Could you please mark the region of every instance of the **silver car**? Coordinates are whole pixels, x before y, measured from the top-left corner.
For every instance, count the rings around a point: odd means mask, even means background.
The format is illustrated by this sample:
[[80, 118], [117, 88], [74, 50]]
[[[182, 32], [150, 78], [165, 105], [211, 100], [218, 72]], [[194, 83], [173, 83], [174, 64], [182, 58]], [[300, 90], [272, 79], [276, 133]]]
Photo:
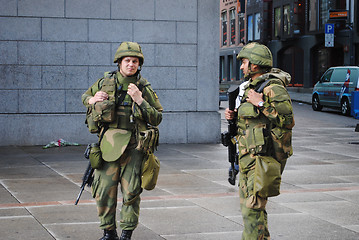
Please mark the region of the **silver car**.
[[313, 110], [318, 111], [322, 110], [323, 107], [327, 107], [336, 108], [340, 109], [343, 115], [350, 115], [351, 99], [351, 93], [354, 91], [359, 91], [358, 81], [359, 75], [359, 67], [355, 66], [343, 66], [341, 67], [332, 67], [327, 70], [320, 79], [315, 85], [313, 89], [312, 98], [312, 106]]

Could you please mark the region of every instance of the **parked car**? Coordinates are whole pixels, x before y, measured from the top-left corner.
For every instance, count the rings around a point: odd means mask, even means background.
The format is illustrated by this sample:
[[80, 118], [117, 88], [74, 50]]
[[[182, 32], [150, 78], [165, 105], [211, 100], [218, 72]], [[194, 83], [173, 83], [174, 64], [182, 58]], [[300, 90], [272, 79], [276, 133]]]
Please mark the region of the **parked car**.
[[312, 96], [312, 107], [314, 111], [320, 111], [324, 107], [328, 107], [340, 109], [343, 115], [350, 115], [351, 99], [351, 95], [353, 91], [359, 91], [358, 79], [359, 77], [359, 67], [355, 66], [343, 66], [341, 67], [332, 67], [327, 70], [320, 79], [315, 85], [313, 89]]

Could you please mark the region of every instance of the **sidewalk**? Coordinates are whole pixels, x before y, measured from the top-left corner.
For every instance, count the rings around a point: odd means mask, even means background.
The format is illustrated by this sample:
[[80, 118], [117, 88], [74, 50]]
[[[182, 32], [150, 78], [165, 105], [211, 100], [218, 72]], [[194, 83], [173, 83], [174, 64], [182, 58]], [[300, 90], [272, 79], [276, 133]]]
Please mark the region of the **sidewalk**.
[[[351, 129], [330, 125], [318, 127], [315, 121], [309, 126], [298, 116], [293, 136], [294, 154], [289, 160], [282, 177], [281, 195], [269, 199], [267, 207], [269, 226], [272, 240], [306, 240], [310, 239], [323, 240], [350, 240], [359, 239], [359, 162], [358, 149], [359, 135]], [[84, 146], [43, 149], [39, 146], [20, 147], [16, 146], [0, 147], [0, 239], [33, 239], [40, 240], [57, 239], [98, 240], [102, 234], [98, 227], [96, 205], [87, 187], [77, 207], [73, 204], [78, 194], [82, 175], [88, 163], [83, 156]], [[238, 187], [230, 185], [227, 181], [228, 173], [227, 149], [220, 144], [161, 144], [156, 155], [161, 159], [161, 168], [157, 188], [152, 191], [144, 191], [141, 197], [140, 223], [133, 236], [134, 240], [158, 240], [162, 239], [175, 240], [236, 240], [240, 239], [243, 225], [239, 204]], [[349, 118], [350, 123], [356, 121]]]
[[301, 89], [292, 88], [288, 88], [288, 91], [293, 102], [298, 102], [307, 104], [311, 104], [312, 102], [312, 94], [311, 90], [301, 91]]

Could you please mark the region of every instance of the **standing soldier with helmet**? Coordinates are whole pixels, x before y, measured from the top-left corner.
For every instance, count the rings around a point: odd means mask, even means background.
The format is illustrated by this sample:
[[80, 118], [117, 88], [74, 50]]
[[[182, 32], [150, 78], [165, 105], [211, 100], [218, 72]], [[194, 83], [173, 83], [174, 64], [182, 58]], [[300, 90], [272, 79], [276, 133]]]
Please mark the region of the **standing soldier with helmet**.
[[287, 158], [292, 155], [291, 139], [294, 122], [291, 100], [286, 88], [291, 79], [289, 74], [279, 69], [273, 67], [272, 55], [269, 49], [265, 46], [256, 42], [252, 42], [243, 47], [237, 57], [242, 63], [240, 68], [249, 81], [245, 88], [245, 92], [241, 104], [238, 109], [232, 111], [227, 108], [225, 111], [225, 118], [228, 120], [236, 120], [238, 132], [235, 140], [238, 144], [239, 154], [238, 158], [240, 174], [239, 179], [239, 187], [240, 203], [244, 224], [244, 228], [242, 236], [242, 240], [266, 239], [270, 239], [267, 221], [267, 213], [265, 209], [268, 197], [279, 195], [279, 191], [281, 179], [281, 174], [284, 168]]
[[[99, 240], [130, 240], [133, 231], [137, 226], [139, 218], [141, 186], [141, 168], [145, 155], [139, 146], [138, 136], [140, 132], [146, 130], [148, 126], [158, 126], [161, 122], [163, 109], [156, 94], [151, 87], [148, 81], [139, 74], [144, 61], [144, 57], [140, 45], [133, 42], [123, 42], [116, 51], [114, 62], [118, 64], [118, 70], [111, 72], [106, 72], [103, 77], [95, 82], [82, 96], [82, 102], [88, 108], [87, 121], [90, 132], [99, 134], [99, 152], [102, 162], [95, 170], [92, 188], [92, 195], [96, 200], [98, 213], [100, 220], [100, 228], [104, 230], [104, 236]], [[122, 206], [120, 216], [120, 225], [122, 232], [119, 239], [116, 229], [116, 215], [118, 182], [121, 186], [122, 198]]]

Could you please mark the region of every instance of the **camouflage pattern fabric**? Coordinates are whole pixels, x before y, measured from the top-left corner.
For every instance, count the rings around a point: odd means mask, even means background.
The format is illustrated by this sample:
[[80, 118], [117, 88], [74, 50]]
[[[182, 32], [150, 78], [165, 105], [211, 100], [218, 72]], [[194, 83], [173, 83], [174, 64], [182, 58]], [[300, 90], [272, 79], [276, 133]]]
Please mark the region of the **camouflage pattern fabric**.
[[[293, 111], [289, 95], [285, 87], [290, 82], [290, 75], [278, 69], [274, 69], [269, 73], [264, 74], [250, 81], [245, 87], [245, 91], [243, 99], [246, 99], [250, 89], [256, 89], [264, 82], [270, 78], [269, 84], [263, 90], [263, 97], [264, 105], [261, 109], [248, 102], [242, 103], [237, 111], [238, 115], [237, 119], [238, 133], [237, 139], [239, 152], [240, 185], [240, 198], [241, 208], [244, 224], [244, 229], [242, 239], [270, 239], [267, 222], [267, 214], [265, 208], [267, 200], [266, 196], [260, 196], [258, 192], [254, 192], [255, 179], [256, 159], [259, 155], [268, 158], [275, 159], [280, 163], [283, 170], [287, 158], [292, 154], [291, 137], [291, 129], [294, 125]], [[279, 140], [276, 147], [272, 139], [273, 129], [279, 129], [284, 132], [278, 133]], [[272, 175], [271, 179], [276, 179], [280, 181], [280, 169], [277, 170], [278, 177]], [[280, 182], [277, 181], [277, 188], [279, 194]], [[286, 127], [290, 133], [290, 137], [284, 130]], [[278, 156], [285, 156], [282, 161]], [[275, 152], [282, 151], [279, 155]], [[279, 142], [282, 145], [278, 147]]]
[[[163, 109], [156, 94], [149, 83], [139, 75], [132, 77], [123, 77], [118, 71], [115, 76], [117, 88], [122, 85], [122, 91], [126, 91], [129, 83], [135, 83], [138, 87], [140, 82], [143, 86], [142, 93], [143, 101], [141, 105], [137, 105], [132, 100], [128, 93], [121, 104], [116, 104], [115, 115], [115, 119], [110, 123], [106, 123], [109, 127], [102, 140], [100, 146], [103, 158], [105, 160], [100, 168], [95, 170], [95, 175], [94, 182], [92, 186], [92, 193], [97, 203], [98, 213], [101, 223], [99, 228], [110, 230], [116, 229], [116, 214], [118, 183], [120, 183], [123, 201], [120, 216], [120, 227], [124, 230], [131, 230], [135, 229], [138, 223], [140, 206], [141, 180], [141, 167], [144, 157], [144, 153], [135, 149], [137, 145], [137, 133], [146, 129], [147, 123], [157, 127], [162, 120], [162, 113]], [[91, 107], [88, 103], [89, 99], [95, 95], [97, 91], [103, 90], [102, 85], [108, 73], [105, 73], [103, 78], [97, 80], [82, 96], [82, 102], [87, 108]], [[99, 128], [104, 125], [101, 121]]]
[[142, 192], [141, 183], [141, 166], [144, 154], [133, 148], [127, 148], [126, 150], [118, 160], [113, 162], [104, 162], [101, 168], [95, 170], [95, 175], [92, 187], [92, 196], [96, 199], [99, 217], [101, 222], [100, 227], [102, 229], [112, 230], [116, 229], [116, 212], [117, 202], [118, 184], [120, 182], [123, 201], [120, 216], [120, 227], [124, 230], [131, 230], [135, 229], [138, 223], [140, 206], [140, 193]]
[[260, 44], [256, 42], [252, 42], [244, 46], [239, 53], [237, 57], [237, 59], [241, 60], [243, 58], [247, 58], [251, 64], [255, 64], [261, 66], [272, 67], [273, 65], [272, 54], [270, 50], [266, 45]]
[[110, 162], [115, 161], [122, 155], [126, 148], [130, 140], [132, 133], [133, 132], [129, 131], [123, 129], [109, 128], [105, 133], [100, 145], [100, 147], [102, 154], [102, 158], [106, 161]]
[[[244, 225], [244, 229], [242, 235], [242, 240], [265, 240], [270, 239], [270, 235], [268, 229], [267, 213], [265, 207], [267, 202], [267, 198], [262, 198], [258, 196], [253, 193], [254, 185], [254, 170], [251, 170], [245, 174], [240, 172], [239, 176], [239, 189], [240, 205], [243, 218]], [[250, 158], [249, 154], [247, 157]]]
[[[109, 161], [114, 161], [118, 159], [126, 147], [131, 136], [131, 134], [136, 134], [136, 132], [147, 130], [147, 123], [154, 126], [159, 125], [162, 120], [162, 113], [163, 109], [160, 103], [157, 95], [152, 88], [148, 81], [140, 76], [130, 77], [123, 77], [118, 71], [115, 76], [117, 86], [122, 86], [122, 91], [127, 91], [129, 83], [140, 83], [144, 86], [142, 90], [142, 95], [144, 99], [141, 105], [138, 105], [134, 103], [129, 95], [126, 96], [122, 104], [116, 106], [116, 117], [109, 125], [110, 129], [105, 134], [104, 138], [101, 143], [101, 152], [102, 150], [104, 160]], [[103, 78], [97, 80], [82, 96], [83, 104], [88, 107], [92, 107], [88, 104], [88, 100], [96, 94], [96, 92], [102, 90], [103, 79], [110, 74], [106, 72]], [[118, 131], [114, 129], [122, 129], [122, 131]]]

